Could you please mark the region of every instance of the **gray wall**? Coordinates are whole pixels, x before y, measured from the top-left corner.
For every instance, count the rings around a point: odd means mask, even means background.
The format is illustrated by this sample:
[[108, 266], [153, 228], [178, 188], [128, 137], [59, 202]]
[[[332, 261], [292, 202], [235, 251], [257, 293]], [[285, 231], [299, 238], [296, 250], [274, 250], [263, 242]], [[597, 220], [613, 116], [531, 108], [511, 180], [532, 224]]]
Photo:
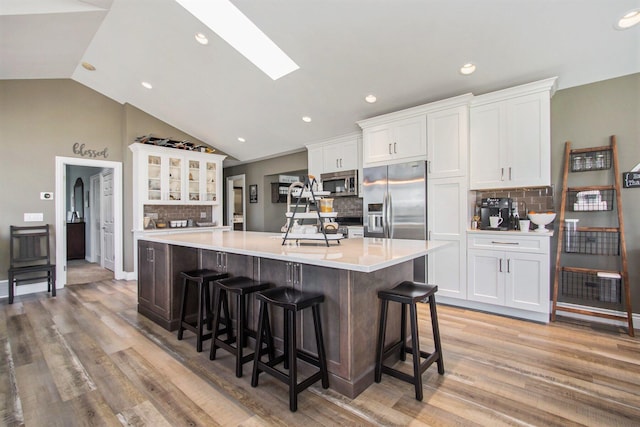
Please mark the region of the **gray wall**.
[[[198, 144], [202, 142], [129, 105], [122, 105], [76, 82], [66, 79], [55, 80], [0, 80], [0, 183], [0, 242], [0, 280], [7, 279], [10, 225], [29, 225], [23, 221], [23, 213], [43, 212], [45, 223], [53, 224], [55, 220], [55, 202], [39, 200], [40, 191], [55, 191], [55, 156], [82, 157], [73, 153], [73, 143], [85, 143], [87, 148], [100, 149], [107, 148], [109, 155], [106, 160], [123, 163], [124, 198], [123, 202], [124, 234], [124, 271], [133, 271], [132, 238], [132, 156], [128, 147], [138, 135], [151, 134], [189, 140]], [[85, 193], [88, 187], [85, 182]]]
[[[551, 103], [552, 147], [552, 182], [555, 186], [556, 192], [554, 199], [556, 211], [560, 210], [560, 200], [562, 184], [562, 174], [565, 142], [570, 140], [573, 148], [609, 145], [609, 136], [616, 135], [619, 153], [620, 172], [630, 171], [640, 160], [640, 73], [628, 76], [559, 91], [553, 97]], [[640, 215], [640, 188], [621, 189], [633, 309], [634, 313], [640, 313]], [[613, 183], [612, 172], [600, 172], [570, 173], [571, 185], [605, 185]], [[611, 224], [611, 213], [592, 213], [580, 215], [582, 225], [592, 225], [605, 226]], [[582, 256], [580, 260], [586, 267], [605, 268], [611, 264], [605, 257], [591, 256]], [[552, 262], [555, 262], [555, 249], [558, 236], [554, 236]], [[579, 216], [568, 212], [568, 218]]]
[[[247, 231], [266, 231], [277, 232], [285, 222], [284, 213], [286, 209], [286, 204], [275, 204], [271, 202], [271, 188], [270, 183], [275, 181], [277, 174], [294, 175], [301, 171], [306, 173], [307, 167], [307, 151], [303, 151], [274, 158], [227, 168], [224, 169], [224, 180], [226, 184], [226, 177], [236, 175], [245, 174], [246, 193], [245, 198], [247, 225]], [[249, 187], [253, 184], [258, 184], [258, 203], [249, 203]]]

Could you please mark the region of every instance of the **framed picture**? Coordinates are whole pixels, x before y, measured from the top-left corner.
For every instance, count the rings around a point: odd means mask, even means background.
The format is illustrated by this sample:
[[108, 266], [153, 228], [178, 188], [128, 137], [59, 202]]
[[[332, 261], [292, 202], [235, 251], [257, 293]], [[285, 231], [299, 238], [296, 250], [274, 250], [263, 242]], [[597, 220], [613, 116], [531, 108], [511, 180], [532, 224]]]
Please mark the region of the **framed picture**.
[[249, 186], [250, 202], [251, 203], [258, 203], [258, 188], [257, 184], [252, 184]]

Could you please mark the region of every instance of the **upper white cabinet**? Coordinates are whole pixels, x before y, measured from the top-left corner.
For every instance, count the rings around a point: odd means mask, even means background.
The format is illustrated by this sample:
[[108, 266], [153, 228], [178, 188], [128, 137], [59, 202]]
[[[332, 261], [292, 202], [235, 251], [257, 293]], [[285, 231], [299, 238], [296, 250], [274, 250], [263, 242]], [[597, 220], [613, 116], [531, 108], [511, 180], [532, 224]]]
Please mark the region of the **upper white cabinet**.
[[551, 184], [550, 169], [550, 99], [555, 90], [557, 78], [553, 78], [475, 97], [471, 102], [470, 115], [470, 190], [534, 186], [547, 186]]
[[220, 155], [162, 147], [138, 143], [133, 143], [129, 147], [133, 153], [133, 164], [134, 222], [136, 229], [142, 229], [144, 205], [163, 205], [180, 204], [222, 206], [222, 173], [224, 156]]
[[422, 159], [426, 159], [426, 118], [424, 114], [419, 116], [403, 119], [371, 127], [363, 127], [363, 164], [366, 166], [374, 164], [393, 163], [399, 161], [405, 161]]
[[336, 172], [347, 170], [357, 170], [361, 168], [361, 140], [360, 133], [354, 133], [318, 143], [307, 145], [308, 153], [308, 173], [315, 176], [319, 179], [321, 174]]
[[427, 158], [429, 162], [429, 179], [445, 178], [467, 176], [468, 148], [468, 107], [466, 104], [455, 107], [427, 113]]

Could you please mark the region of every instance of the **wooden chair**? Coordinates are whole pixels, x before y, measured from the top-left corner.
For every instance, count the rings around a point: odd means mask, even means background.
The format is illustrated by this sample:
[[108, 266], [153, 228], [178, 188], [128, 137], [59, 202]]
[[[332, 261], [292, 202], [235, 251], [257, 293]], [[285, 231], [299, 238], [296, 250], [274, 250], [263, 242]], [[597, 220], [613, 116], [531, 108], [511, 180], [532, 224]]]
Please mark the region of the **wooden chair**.
[[8, 280], [9, 304], [12, 304], [14, 299], [14, 284], [17, 286], [22, 283], [35, 283], [46, 279], [48, 286], [47, 291], [52, 291], [52, 296], [56, 296], [55, 264], [51, 264], [50, 249], [50, 241], [49, 224], [41, 226], [28, 226], [24, 227], [14, 226], [10, 226], [10, 267], [8, 271]]

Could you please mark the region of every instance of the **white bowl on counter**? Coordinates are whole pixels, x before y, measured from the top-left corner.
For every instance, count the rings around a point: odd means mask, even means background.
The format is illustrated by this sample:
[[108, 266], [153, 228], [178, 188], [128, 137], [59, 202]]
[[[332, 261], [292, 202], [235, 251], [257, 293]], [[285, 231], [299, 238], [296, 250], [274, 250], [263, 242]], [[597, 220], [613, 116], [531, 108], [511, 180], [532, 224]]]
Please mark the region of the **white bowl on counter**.
[[528, 216], [531, 221], [538, 226], [534, 231], [537, 232], [547, 232], [546, 225], [552, 223], [556, 217], [556, 213], [529, 213]]

